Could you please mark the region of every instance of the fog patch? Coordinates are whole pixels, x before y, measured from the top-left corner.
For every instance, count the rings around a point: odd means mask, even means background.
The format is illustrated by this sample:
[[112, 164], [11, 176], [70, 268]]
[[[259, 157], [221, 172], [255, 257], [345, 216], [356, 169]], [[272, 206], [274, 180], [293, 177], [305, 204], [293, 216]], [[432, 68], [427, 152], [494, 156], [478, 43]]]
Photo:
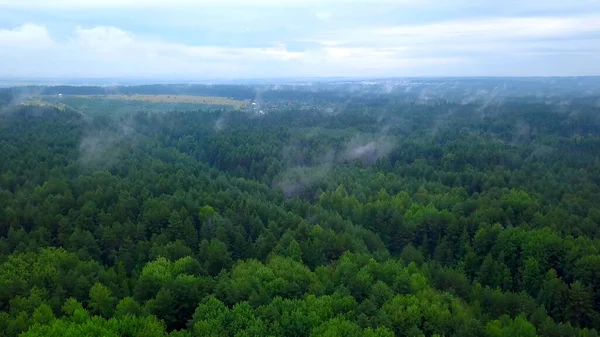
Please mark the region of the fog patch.
[[273, 181], [273, 187], [282, 190], [286, 198], [296, 197], [307, 189], [322, 181], [330, 172], [333, 166], [335, 158], [335, 152], [330, 150], [317, 160], [317, 164], [313, 165], [302, 165], [291, 167], [286, 170], [275, 177]]
[[418, 97], [417, 100], [418, 103], [425, 103], [430, 101], [434, 99], [435, 98], [435, 94], [431, 92], [432, 91], [426, 88], [422, 88], [420, 92]]
[[440, 130], [444, 130], [450, 127], [455, 123], [458, 123], [457, 117], [455, 115], [455, 109], [449, 108], [445, 113], [439, 113], [434, 115], [432, 123], [428, 130], [430, 137], [435, 138], [440, 132]]
[[113, 129], [93, 130], [84, 135], [79, 144], [79, 163], [82, 168], [91, 169], [107, 169], [112, 167], [116, 164], [126, 155], [128, 155], [126, 150], [130, 148], [129, 145], [134, 144], [136, 140], [136, 133], [133, 127], [127, 122]]
[[342, 158], [347, 161], [353, 161], [357, 160], [371, 165], [376, 163], [378, 159], [382, 158], [388, 154], [393, 150], [395, 142], [394, 142], [393, 138], [386, 136], [381, 136], [374, 140], [366, 140], [361, 137], [356, 137], [346, 144]]
[[529, 141], [531, 137], [535, 130], [532, 130], [531, 126], [522, 120], [518, 120], [515, 124], [513, 131], [512, 140], [513, 143], [520, 143]]
[[214, 130], [217, 132], [223, 131], [226, 127], [226, 122], [224, 114], [221, 114], [217, 120], [215, 122], [214, 126]]
[[273, 184], [275, 188], [282, 190], [286, 198], [291, 198], [297, 196], [323, 179], [331, 171], [331, 166], [327, 165], [319, 165], [321, 166], [306, 167], [306, 166], [291, 168], [276, 177]]
[[549, 146], [545, 145], [540, 145], [535, 148], [535, 149], [525, 160], [525, 161], [538, 160], [544, 159], [550, 156], [555, 150], [555, 149]]
[[44, 87], [24, 87], [20, 88], [11, 90], [12, 94], [12, 98], [9, 104], [12, 105], [27, 105], [39, 102], [42, 95], [44, 91]]

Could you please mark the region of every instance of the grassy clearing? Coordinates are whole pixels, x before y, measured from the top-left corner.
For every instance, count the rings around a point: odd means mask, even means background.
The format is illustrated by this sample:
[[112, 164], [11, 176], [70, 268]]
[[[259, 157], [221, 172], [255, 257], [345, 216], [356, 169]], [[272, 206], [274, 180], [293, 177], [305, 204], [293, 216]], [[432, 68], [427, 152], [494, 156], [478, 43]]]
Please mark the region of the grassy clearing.
[[223, 97], [204, 96], [184, 95], [139, 95], [78, 95], [73, 97], [89, 98], [134, 101], [138, 101], [152, 103], [181, 103], [205, 105], [216, 105], [231, 106], [238, 108], [246, 104], [246, 102], [237, 100], [230, 99]]

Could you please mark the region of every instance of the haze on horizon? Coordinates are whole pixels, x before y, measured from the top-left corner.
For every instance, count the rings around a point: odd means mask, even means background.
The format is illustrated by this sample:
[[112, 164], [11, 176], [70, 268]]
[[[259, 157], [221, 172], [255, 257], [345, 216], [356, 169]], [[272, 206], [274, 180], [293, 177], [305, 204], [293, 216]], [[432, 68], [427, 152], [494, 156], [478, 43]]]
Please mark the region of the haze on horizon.
[[600, 0], [563, 1], [509, 0], [500, 2], [456, 0], [354, 0], [304, 1], [178, 0], [165, 1], [151, 0], [55, 0], [0, 0], [0, 78], [155, 78], [170, 79], [327, 77], [460, 76], [569, 76], [600, 75]]

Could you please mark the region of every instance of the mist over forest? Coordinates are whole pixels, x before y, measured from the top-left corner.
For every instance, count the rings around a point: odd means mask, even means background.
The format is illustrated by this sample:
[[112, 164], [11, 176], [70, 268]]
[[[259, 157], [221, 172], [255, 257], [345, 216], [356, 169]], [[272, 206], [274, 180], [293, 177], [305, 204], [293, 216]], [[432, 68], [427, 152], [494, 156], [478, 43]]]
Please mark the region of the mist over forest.
[[199, 337], [204, 336], [522, 336], [598, 336], [600, 324], [600, 77], [311, 79], [239, 84], [31, 85], [0, 88], [0, 336], [145, 336]]

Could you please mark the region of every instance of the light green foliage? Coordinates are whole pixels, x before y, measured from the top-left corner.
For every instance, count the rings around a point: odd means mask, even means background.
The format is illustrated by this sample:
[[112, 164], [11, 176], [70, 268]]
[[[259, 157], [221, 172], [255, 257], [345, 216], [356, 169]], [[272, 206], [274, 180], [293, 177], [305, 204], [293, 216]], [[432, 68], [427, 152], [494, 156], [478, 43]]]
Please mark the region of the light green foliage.
[[537, 336], [535, 327], [528, 322], [523, 317], [519, 316], [513, 320], [507, 317], [503, 317], [501, 320], [497, 320], [489, 322], [486, 328], [487, 335], [491, 337], [535, 337]]
[[51, 308], [48, 305], [42, 304], [33, 312], [32, 319], [34, 324], [45, 325], [52, 323], [55, 319], [54, 313], [53, 313]]
[[100, 315], [104, 317], [112, 317], [115, 308], [116, 302], [116, 298], [112, 295], [111, 291], [107, 287], [100, 283], [96, 283], [90, 290], [89, 296], [90, 300], [88, 306], [92, 314]]
[[28, 331], [20, 336], [25, 337], [41, 337], [45, 336], [56, 337], [64, 336], [69, 337], [117, 337], [122, 336], [145, 337], [165, 337], [168, 335], [163, 324], [155, 318], [151, 316], [141, 318], [130, 316], [124, 317], [119, 319], [115, 318], [108, 320], [97, 316], [76, 322], [63, 319], [55, 320], [51, 325], [35, 325]]
[[114, 316], [118, 318], [119, 317], [123, 317], [131, 315], [132, 316], [145, 316], [145, 311], [140, 305], [137, 301], [130, 297], [127, 297], [119, 301], [116, 308]]

